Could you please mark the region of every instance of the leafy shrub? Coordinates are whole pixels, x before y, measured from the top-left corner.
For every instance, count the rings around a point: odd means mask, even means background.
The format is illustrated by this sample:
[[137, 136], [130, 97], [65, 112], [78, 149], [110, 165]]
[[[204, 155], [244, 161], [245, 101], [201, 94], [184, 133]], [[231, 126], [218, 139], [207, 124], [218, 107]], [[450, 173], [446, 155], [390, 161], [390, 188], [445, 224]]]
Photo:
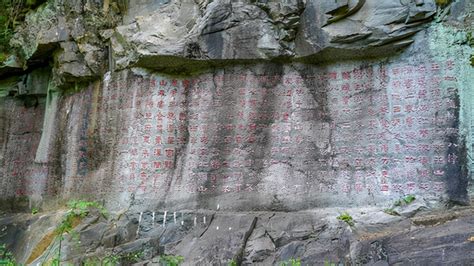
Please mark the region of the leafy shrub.
[[411, 204], [412, 202], [416, 200], [416, 197], [413, 195], [407, 195], [402, 198], [394, 202], [391, 208], [384, 209], [384, 212], [390, 215], [398, 216], [399, 214], [398, 212], [394, 210], [395, 207], [399, 207]]
[[336, 218], [347, 223], [348, 225], [353, 226], [354, 224], [354, 222], [352, 216], [350, 215], [346, 212], [343, 213]]
[[38, 213], [39, 211], [39, 209], [34, 207], [34, 208], [31, 209], [31, 214], [34, 215]]
[[416, 198], [414, 195], [408, 195], [404, 197], [396, 201], [395, 201], [393, 205], [396, 207], [403, 206], [403, 205], [407, 205], [413, 202]]
[[119, 258], [124, 261], [126, 265], [135, 263], [140, 261], [144, 254], [144, 252], [142, 251], [136, 251], [132, 252], [120, 255], [120, 257]]
[[[59, 240], [59, 246], [58, 253], [51, 263], [53, 265], [60, 265], [61, 251], [61, 244], [63, 239], [63, 234], [69, 234], [72, 238], [77, 240], [79, 238], [79, 234], [72, 229], [81, 221], [81, 219], [87, 216], [92, 208], [97, 209], [107, 219], [107, 212], [103, 206], [100, 203], [80, 200], [68, 201], [67, 205], [70, 209], [66, 213], [66, 214], [54, 231], [54, 238]], [[53, 245], [49, 246], [52, 247]]]

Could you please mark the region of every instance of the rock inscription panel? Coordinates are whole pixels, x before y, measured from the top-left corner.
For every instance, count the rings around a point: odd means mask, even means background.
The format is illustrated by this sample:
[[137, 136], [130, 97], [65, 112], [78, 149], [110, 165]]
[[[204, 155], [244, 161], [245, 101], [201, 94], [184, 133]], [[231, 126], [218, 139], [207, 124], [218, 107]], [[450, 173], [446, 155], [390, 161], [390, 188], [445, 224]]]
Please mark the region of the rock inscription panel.
[[[320, 69], [297, 66], [294, 70], [284, 67], [269, 67], [254, 72], [235, 69], [188, 79], [178, 79], [155, 76], [137, 79], [127, 86], [138, 89], [125, 99], [111, 95], [110, 104], [134, 115], [133, 122], [122, 129], [119, 184], [120, 191], [145, 198], [158, 196], [168, 199], [208, 202], [211, 198], [226, 202], [226, 194], [233, 200], [251, 199], [271, 203], [281, 201], [284, 206], [300, 196], [310, 202], [333, 200], [340, 203], [351, 199], [361, 203], [380, 197], [388, 198], [408, 194], [422, 194], [436, 198], [446, 192], [445, 181], [451, 168], [459, 164], [457, 117], [458, 108], [456, 79], [450, 71], [454, 68], [453, 61], [439, 63], [431, 62], [418, 65], [403, 64], [390, 66], [381, 64]], [[126, 85], [118, 82], [110, 84], [117, 92]]]
[[235, 66], [188, 78], [178, 78], [137, 71], [124, 71], [107, 78], [99, 87], [92, 86], [81, 94], [63, 98], [59, 113], [69, 113], [67, 134], [72, 136], [66, 153], [69, 159], [62, 162], [66, 181], [58, 191], [68, 197], [86, 194], [108, 199], [119, 204], [132, 200], [140, 204], [162, 206], [172, 205], [185, 208], [222, 206], [237, 209], [279, 208], [296, 209], [335, 205], [367, 204], [392, 200], [406, 194], [416, 194], [438, 199], [452, 193], [446, 183], [460, 173], [462, 144], [458, 131], [459, 104], [453, 60], [442, 62], [407, 62], [391, 64], [381, 62], [336, 64], [323, 66], [262, 64], [249, 67]]

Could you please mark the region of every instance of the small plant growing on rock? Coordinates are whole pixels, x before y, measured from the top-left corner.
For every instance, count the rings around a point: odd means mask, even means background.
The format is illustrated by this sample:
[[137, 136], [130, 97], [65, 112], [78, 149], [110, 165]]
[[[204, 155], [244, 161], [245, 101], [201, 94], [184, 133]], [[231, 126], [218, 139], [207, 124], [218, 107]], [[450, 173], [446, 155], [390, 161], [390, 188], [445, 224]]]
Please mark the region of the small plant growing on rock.
[[85, 217], [89, 214], [90, 210], [94, 208], [98, 210], [104, 218], [107, 218], [107, 211], [100, 203], [96, 202], [87, 201], [79, 200], [68, 201], [67, 205], [70, 209], [66, 213], [66, 214], [54, 231], [54, 239], [59, 239], [59, 244], [58, 253], [51, 263], [53, 265], [60, 265], [61, 251], [61, 244], [64, 239], [63, 235], [68, 234], [74, 239], [78, 239], [79, 237], [78, 233], [73, 231], [74, 227], [80, 223], [81, 219]]
[[338, 219], [345, 222], [350, 226], [353, 226], [354, 224], [354, 222], [352, 216], [350, 215], [346, 212], [343, 213], [336, 218]]
[[97, 209], [106, 219], [107, 217], [107, 212], [105, 208], [100, 203], [96, 202], [87, 201], [79, 200], [74, 200], [67, 203], [68, 207], [70, 208], [70, 212], [74, 212], [77, 216], [84, 217], [88, 214], [90, 209], [93, 208]]
[[167, 255], [164, 255], [160, 256], [160, 263], [164, 266], [177, 266], [181, 264], [184, 260], [184, 258], [183, 256]]
[[403, 206], [403, 205], [407, 205], [413, 202], [416, 198], [414, 195], [408, 195], [404, 197], [396, 201], [395, 201], [393, 205], [396, 207]]
[[107, 219], [107, 213], [104, 207], [100, 204], [96, 202], [82, 201], [71, 201], [67, 204], [70, 209], [66, 214], [64, 218], [58, 226], [55, 231], [57, 236], [61, 238], [64, 233], [75, 234], [72, 231], [73, 227], [79, 223], [81, 219], [85, 217], [89, 214], [90, 208], [94, 208], [98, 209], [103, 216]]
[[7, 58], [7, 54], [3, 53], [5, 52], [0, 52], [0, 63], [6, 60]]
[[119, 259], [124, 261], [127, 266], [130, 262], [130, 264], [139, 262], [142, 258], [144, 254], [144, 252], [139, 250], [137, 251], [135, 251], [128, 253], [120, 255]]
[[237, 266], [237, 262], [233, 259], [229, 261], [228, 266]]
[[416, 197], [413, 195], [408, 195], [394, 202], [392, 207], [390, 208], [384, 209], [384, 212], [390, 215], [398, 216], [400, 214], [394, 209], [397, 207], [399, 207], [411, 204], [412, 202], [416, 200]]
[[473, 32], [467, 32], [466, 34], [467, 44], [472, 47], [474, 47], [474, 36]]
[[113, 254], [111, 254], [107, 256], [101, 261], [102, 265], [107, 266], [112, 266], [117, 265], [120, 259], [120, 256]]
[[416, 198], [414, 195], [408, 195], [404, 197], [403, 200], [406, 204], [409, 204], [413, 202]]
[[13, 266], [17, 265], [12, 253], [7, 249], [5, 244], [1, 244], [3, 245], [0, 245], [0, 265], [9, 266]]
[[297, 259], [292, 258], [286, 261], [282, 261], [280, 264], [280, 266], [301, 266], [301, 260], [299, 258]]
[[39, 211], [39, 209], [34, 207], [34, 208], [31, 209], [31, 214], [34, 215], [38, 213]]

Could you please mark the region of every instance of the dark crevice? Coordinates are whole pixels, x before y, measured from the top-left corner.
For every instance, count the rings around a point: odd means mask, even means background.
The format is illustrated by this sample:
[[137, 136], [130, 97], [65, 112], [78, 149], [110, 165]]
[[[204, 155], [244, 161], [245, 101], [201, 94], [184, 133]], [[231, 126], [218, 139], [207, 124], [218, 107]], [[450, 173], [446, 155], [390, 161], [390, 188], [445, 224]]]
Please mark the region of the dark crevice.
[[210, 227], [214, 219], [215, 215], [215, 213], [213, 213], [211, 217], [208, 225], [205, 229], [200, 235], [199, 237], [201, 238], [207, 231]]

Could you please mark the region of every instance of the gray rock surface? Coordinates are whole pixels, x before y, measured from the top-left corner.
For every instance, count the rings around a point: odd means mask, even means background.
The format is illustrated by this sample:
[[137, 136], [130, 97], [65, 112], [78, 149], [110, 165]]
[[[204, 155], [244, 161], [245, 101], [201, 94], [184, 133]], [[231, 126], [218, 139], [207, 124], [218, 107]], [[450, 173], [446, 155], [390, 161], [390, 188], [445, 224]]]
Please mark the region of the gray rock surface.
[[[73, 2], [54, 0], [42, 5], [34, 12], [28, 15], [24, 23], [10, 43], [17, 48], [24, 64], [9, 61], [0, 69], [6, 74], [23, 65], [33, 67], [48, 60], [54, 51], [59, 50], [61, 54], [55, 56], [55, 75], [59, 86], [76, 81], [102, 75], [107, 66], [123, 69], [134, 65], [173, 71], [172, 67], [195, 69], [194, 64], [187, 66], [173, 62], [180, 59], [193, 60], [213, 65], [209, 60], [247, 60], [304, 58], [310, 62], [384, 55], [395, 52], [411, 43], [411, 36], [423, 28], [437, 11], [433, 0], [399, 2], [370, 0], [329, 2], [316, 0], [310, 1], [295, 0], [282, 2], [276, 1], [231, 1], [227, 0], [211, 1], [146, 1], [140, 4], [130, 3], [126, 6], [117, 2], [102, 4], [97, 1]], [[120, 23], [121, 14], [126, 14]]]
[[[412, 1], [403, 2], [366, 0], [362, 1], [305, 1], [297, 0], [281, 2], [277, 1], [234, 1], [223, 0], [208, 2], [172, 1], [157, 8], [155, 12], [147, 12], [146, 17], [137, 12], [134, 21], [116, 28], [115, 33], [112, 37], [112, 47], [117, 68], [121, 69], [134, 64], [141, 66], [170, 70], [174, 59], [167, 56], [187, 58], [197, 60], [243, 60], [303, 58], [307, 61], [324, 61], [338, 59], [365, 58], [382, 54], [386, 55], [412, 43], [411, 36], [423, 28], [424, 24], [430, 20], [436, 12], [436, 6], [433, 0], [420, 1], [416, 4]], [[149, 3], [150, 8], [156, 5]], [[128, 17], [134, 17], [132, 12]]]
[[[139, 1], [51, 0], [28, 13], [11, 40], [12, 55], [0, 65], [0, 210], [15, 212], [39, 208], [45, 211], [35, 215], [8, 213], [0, 218], [0, 243], [6, 243], [20, 263], [49, 261], [61, 250], [61, 261], [76, 264], [113, 258], [125, 265], [159, 265], [162, 255], [183, 255], [186, 265], [224, 265], [233, 260], [240, 265], [270, 265], [299, 258], [303, 265], [343, 264], [366, 265], [469, 265], [473, 260], [473, 208], [456, 206], [471, 204], [474, 139], [472, 114], [474, 69], [470, 64], [474, 2], [462, 0], [440, 7], [431, 0], [334, 0], [240, 1], [218, 0], [143, 0]], [[102, 201], [112, 213], [109, 220], [92, 213], [77, 226], [78, 240], [68, 234], [62, 242], [46, 242], [64, 214], [63, 203], [71, 199]], [[381, 211], [409, 193], [417, 196], [414, 202], [392, 210], [396, 217]], [[351, 226], [335, 218], [347, 211], [355, 220]]]
[[[464, 204], [468, 202], [468, 158], [470, 137], [469, 84], [472, 71], [466, 62], [456, 60], [472, 49], [466, 45], [467, 34], [461, 30], [451, 34], [438, 23], [414, 36], [432, 16], [435, 9], [433, 2], [337, 1], [332, 4], [323, 1], [251, 2], [195, 2], [165, 1], [126, 5], [85, 1], [84, 5], [57, 0], [48, 2], [29, 14], [11, 42], [25, 57], [26, 65], [31, 58], [53, 59], [53, 68], [43, 67], [26, 74], [5, 79], [1, 88], [9, 107], [1, 110], [8, 121], [24, 121], [31, 129], [24, 129], [13, 122], [2, 123], [2, 189], [5, 199], [27, 196], [32, 204], [40, 204], [58, 196], [66, 199], [75, 197], [102, 198], [114, 209], [153, 207], [182, 209], [222, 207], [231, 210], [294, 210], [341, 205], [362, 206], [392, 201], [406, 194], [415, 193], [437, 203], [453, 202]], [[387, 52], [410, 36], [417, 41], [403, 53], [392, 57], [307, 65], [323, 59], [325, 51], [334, 51], [332, 62], [347, 52], [353, 57], [367, 57], [379, 47]], [[470, 20], [457, 14], [445, 18], [460, 27]], [[41, 46], [55, 43], [54, 55], [39, 53]], [[194, 44], [192, 59], [184, 52], [191, 39]], [[111, 15], [125, 13], [122, 23]], [[115, 70], [96, 80], [107, 68]], [[274, 58], [284, 61], [267, 62], [261, 60]], [[181, 75], [169, 76], [169, 71]], [[283, 59], [291, 57], [298, 62]]]
[[[113, 254], [117, 257], [126, 258], [126, 254], [141, 253], [140, 257], [135, 262], [139, 265], [159, 265], [160, 256], [164, 254], [180, 255], [184, 257], [184, 265], [223, 265], [233, 260], [244, 265], [272, 265], [298, 258], [303, 265], [321, 265], [325, 263], [360, 265], [390, 265], [415, 263], [449, 265], [468, 265], [473, 262], [474, 226], [472, 219], [473, 211], [472, 207], [458, 207], [450, 210], [420, 213], [411, 219], [387, 215], [377, 208], [360, 208], [346, 210], [354, 217], [355, 225], [349, 226], [335, 217], [344, 209], [324, 209], [290, 213], [274, 212], [258, 212], [250, 213], [195, 211], [190, 211], [184, 216], [179, 215], [175, 223], [171, 214], [171, 220], [163, 225], [163, 220], [147, 221], [142, 213], [141, 223], [139, 213], [128, 213], [124, 215], [112, 215], [108, 221], [91, 214], [75, 229], [80, 236], [79, 242], [68, 237], [63, 243], [62, 260], [78, 264], [87, 260], [100, 261]], [[35, 235], [39, 237], [49, 230], [44, 221], [57, 220], [60, 213], [43, 213], [40, 218], [29, 215], [20, 215], [0, 218], [0, 227], [4, 229], [1, 241], [16, 234], [18, 245], [9, 246], [19, 254], [27, 254], [32, 247], [26, 250], [20, 245], [32, 240], [25, 237]], [[27, 230], [14, 233], [20, 228], [27, 226]], [[41, 257], [36, 261], [48, 261], [47, 257]], [[446, 212], [453, 216], [446, 220]], [[50, 253], [58, 252], [53, 248]], [[155, 212], [156, 218], [161, 212]], [[136, 231], [138, 224], [141, 230]], [[203, 217], [211, 218], [204, 221]]]

